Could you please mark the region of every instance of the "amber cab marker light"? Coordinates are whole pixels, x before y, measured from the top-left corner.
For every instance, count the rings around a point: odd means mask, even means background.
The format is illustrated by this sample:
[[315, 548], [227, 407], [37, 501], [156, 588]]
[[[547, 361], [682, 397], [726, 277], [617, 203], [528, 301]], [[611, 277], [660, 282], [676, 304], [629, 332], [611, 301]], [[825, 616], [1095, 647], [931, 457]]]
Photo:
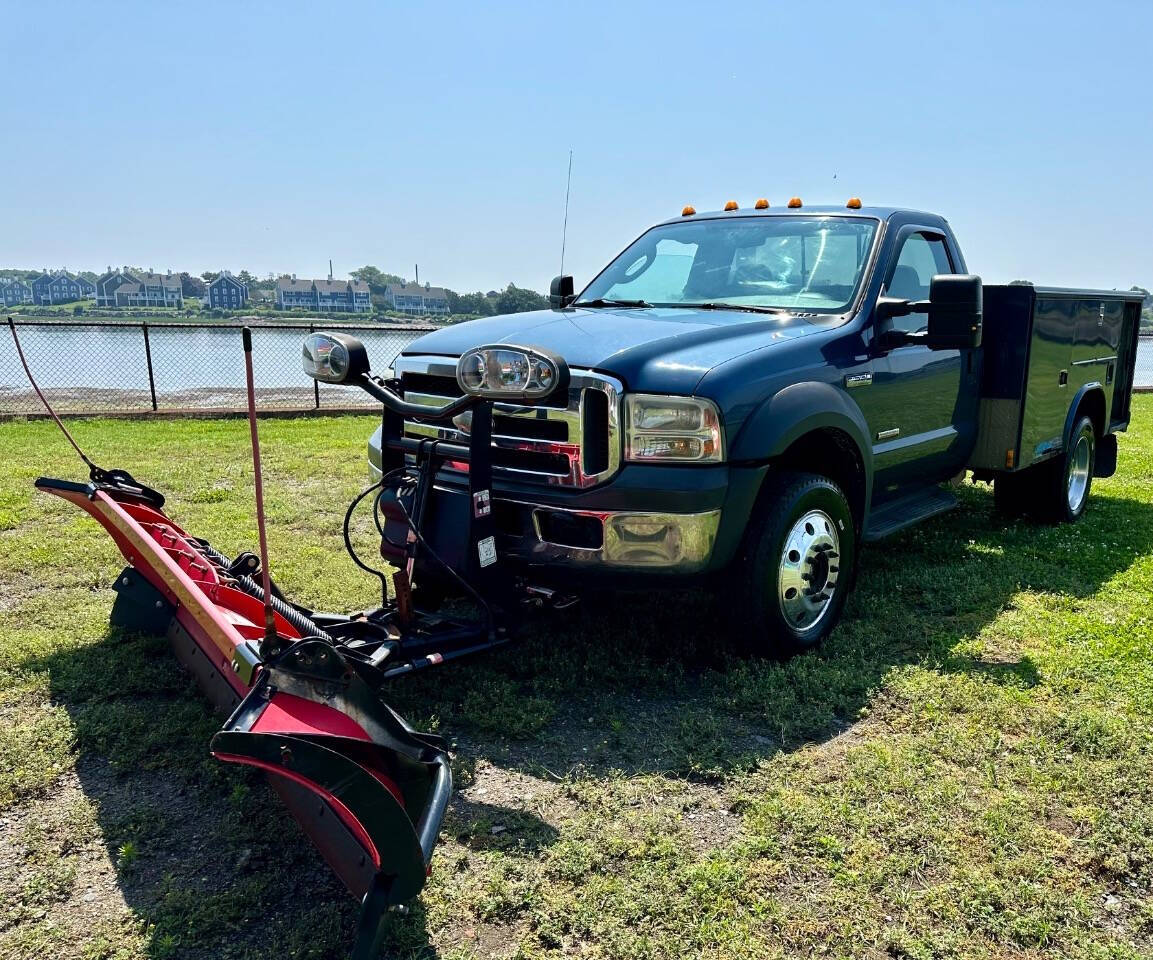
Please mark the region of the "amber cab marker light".
[[693, 215], [697, 212], [694, 207], [690, 205], [685, 205], [682, 210], [682, 216], [689, 216]]
[[801, 198], [797, 197], [792, 197], [788, 202], [788, 208], [792, 208], [794, 209], [802, 207], [802, 202]]
[[754, 205], [754, 209], [760, 210], [764, 209], [768, 209], [770, 205], [768, 200], [764, 198], [761, 198], [756, 201]]
[[727, 212], [734, 211], [738, 209], [738, 204], [735, 200], [731, 200], [726, 202], [723, 209]]
[[846, 207], [850, 209], [860, 209], [862, 205], [860, 198], [856, 197], [851, 197], [847, 202]]

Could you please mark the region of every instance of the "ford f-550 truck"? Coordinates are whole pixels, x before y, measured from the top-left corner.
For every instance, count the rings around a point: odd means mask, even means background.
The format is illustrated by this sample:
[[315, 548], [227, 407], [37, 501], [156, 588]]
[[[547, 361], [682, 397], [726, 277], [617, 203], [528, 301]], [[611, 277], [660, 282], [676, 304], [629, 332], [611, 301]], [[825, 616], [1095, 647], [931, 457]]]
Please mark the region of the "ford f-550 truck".
[[[536, 581], [563, 591], [709, 578], [728, 594], [754, 650], [777, 654], [812, 646], [834, 628], [854, 579], [861, 543], [882, 538], [956, 505], [947, 483], [971, 469], [976, 479], [992, 481], [998, 507], [1071, 522], [1084, 512], [1093, 479], [1115, 472], [1118, 432], [1128, 425], [1141, 299], [1124, 293], [1014, 285], [985, 286], [971, 274], [948, 222], [936, 214], [885, 207], [805, 207], [796, 197], [782, 210], [758, 200], [753, 208], [701, 213], [691, 209], [642, 233], [576, 296], [571, 276], [553, 280], [550, 310], [473, 320], [414, 340], [394, 362], [395, 381], [408, 402], [436, 406], [461, 395], [457, 359], [481, 344], [520, 344], [563, 356], [572, 375], [566, 392], [543, 403], [497, 404], [492, 425], [493, 510], [502, 557]], [[439, 555], [463, 562], [453, 504], [467, 511], [466, 464], [447, 464], [436, 478], [437, 520], [426, 536]], [[462, 440], [471, 427], [464, 414], [449, 427], [412, 418], [403, 425], [407, 436]], [[379, 430], [369, 443], [369, 461], [380, 476]]]

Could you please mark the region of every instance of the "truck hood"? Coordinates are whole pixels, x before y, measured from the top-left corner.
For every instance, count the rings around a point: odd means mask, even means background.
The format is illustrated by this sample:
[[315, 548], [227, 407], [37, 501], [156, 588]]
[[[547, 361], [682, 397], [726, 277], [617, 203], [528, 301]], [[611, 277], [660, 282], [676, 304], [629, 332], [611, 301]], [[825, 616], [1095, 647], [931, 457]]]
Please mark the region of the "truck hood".
[[443, 328], [419, 338], [405, 348], [403, 355], [458, 355], [475, 346], [497, 343], [542, 347], [561, 355], [571, 367], [595, 370], [617, 376], [630, 390], [692, 394], [703, 377], [717, 365], [776, 342], [784, 342], [828, 328], [828, 319], [736, 311], [665, 308], [625, 309], [579, 309], [547, 310], [482, 318]]

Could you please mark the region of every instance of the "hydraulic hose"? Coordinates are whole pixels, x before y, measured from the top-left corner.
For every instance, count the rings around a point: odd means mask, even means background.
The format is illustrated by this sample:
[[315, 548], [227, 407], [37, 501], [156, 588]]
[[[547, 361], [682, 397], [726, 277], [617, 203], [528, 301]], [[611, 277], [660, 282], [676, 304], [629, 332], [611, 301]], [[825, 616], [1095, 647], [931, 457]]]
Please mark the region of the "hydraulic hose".
[[[317, 637], [335, 644], [334, 640], [310, 618], [282, 599], [274, 594], [270, 599], [270, 606], [299, 632], [304, 637]], [[240, 589], [264, 603], [264, 592], [261, 586], [252, 578], [246, 575], [234, 575]], [[231, 561], [224, 555], [207, 544], [199, 544], [200, 549], [212, 560], [226, 570], [230, 567]]]

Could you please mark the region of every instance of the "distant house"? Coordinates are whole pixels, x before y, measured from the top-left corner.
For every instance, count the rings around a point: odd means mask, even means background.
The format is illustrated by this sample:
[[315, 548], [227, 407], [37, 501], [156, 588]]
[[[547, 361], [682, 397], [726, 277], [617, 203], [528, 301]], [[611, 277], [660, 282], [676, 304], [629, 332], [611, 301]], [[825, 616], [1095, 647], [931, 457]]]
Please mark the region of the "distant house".
[[312, 280], [298, 280], [295, 275], [290, 277], [281, 277], [276, 284], [276, 305], [278, 309], [292, 309], [297, 308], [316, 309], [316, 292]]
[[387, 303], [392, 310], [409, 314], [430, 315], [428, 314], [443, 315], [450, 313], [447, 291], [443, 288], [433, 287], [428, 284], [405, 283], [386, 285], [384, 296]]
[[248, 303], [248, 290], [247, 285], [233, 277], [229, 271], [222, 271], [217, 278], [208, 285], [207, 306], [216, 309], [242, 309]]
[[106, 273], [100, 276], [96, 282], [96, 307], [112, 307], [116, 306], [115, 293], [116, 289], [122, 284], [139, 282], [130, 274], [124, 270], [109, 267]]
[[281, 277], [276, 283], [276, 305], [278, 309], [305, 309], [328, 312], [345, 312], [366, 313], [372, 310], [371, 293], [366, 282], [353, 280], [339, 281], [330, 279], [314, 280], [301, 280], [294, 277]]
[[92, 284], [61, 269], [53, 273], [46, 271], [31, 281], [32, 298], [34, 303], [40, 305], [51, 305], [76, 301], [88, 295], [85, 291]]
[[5, 306], [12, 306], [20, 304], [33, 302], [33, 295], [30, 285], [22, 281], [14, 279], [0, 279], [0, 298]]
[[170, 271], [166, 274], [110, 268], [107, 272], [98, 279], [95, 286], [96, 305], [106, 307], [133, 307], [182, 308], [184, 304], [180, 277]]

